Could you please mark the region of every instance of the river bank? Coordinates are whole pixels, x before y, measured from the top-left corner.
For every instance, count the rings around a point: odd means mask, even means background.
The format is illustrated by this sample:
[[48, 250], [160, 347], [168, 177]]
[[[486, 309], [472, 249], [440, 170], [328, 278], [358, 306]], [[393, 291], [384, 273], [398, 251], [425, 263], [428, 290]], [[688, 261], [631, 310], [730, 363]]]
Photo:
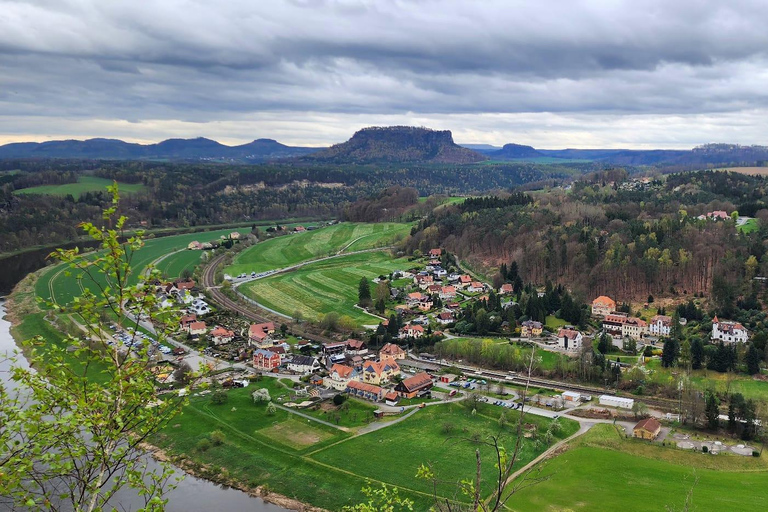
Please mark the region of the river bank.
[[[239, 482], [207, 478], [195, 471], [179, 457], [171, 457], [157, 447], [147, 445], [147, 465], [150, 469], [160, 461], [171, 461], [179, 472], [188, 474], [168, 495], [169, 503], [165, 510], [172, 512], [204, 511], [217, 509], [230, 510], [240, 510], [256, 512], [284, 512], [291, 510], [306, 512], [317, 512], [321, 510], [269, 491], [261, 487], [251, 488]], [[34, 293], [35, 281], [45, 269], [39, 269], [21, 280], [14, 288], [10, 296], [6, 298], [0, 297], [0, 355], [11, 355], [18, 349], [17, 338], [23, 321], [27, 316], [42, 312], [36, 301]], [[135, 510], [143, 506], [143, 500], [128, 492], [119, 492], [116, 501], [126, 511]], [[9, 365], [6, 361], [0, 369], [0, 378], [8, 383], [8, 369]], [[24, 359], [20, 364], [27, 364]]]

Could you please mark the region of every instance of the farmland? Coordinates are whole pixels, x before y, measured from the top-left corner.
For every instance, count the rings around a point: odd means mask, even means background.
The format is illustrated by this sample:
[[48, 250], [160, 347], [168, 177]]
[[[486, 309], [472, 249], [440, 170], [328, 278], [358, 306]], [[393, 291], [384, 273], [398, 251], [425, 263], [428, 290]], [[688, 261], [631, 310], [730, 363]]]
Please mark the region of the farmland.
[[[239, 228], [172, 236], [147, 240], [144, 247], [132, 255], [131, 266], [133, 272], [132, 277], [134, 284], [145, 267], [154, 261], [175, 251], [183, 249], [192, 241], [197, 240], [206, 241], [216, 239], [222, 235], [237, 231], [244, 233], [250, 232], [250, 228]], [[73, 298], [81, 294], [83, 288], [89, 288], [93, 290], [96, 285], [87, 278], [81, 280], [77, 278], [82, 275], [79, 271], [73, 271], [66, 265], [54, 265], [41, 276], [36, 285], [37, 296], [47, 300], [52, 300], [60, 304], [66, 304]], [[168, 256], [161, 263], [161, 269], [171, 277], [177, 277], [171, 273], [189, 266], [195, 257], [200, 258], [200, 251], [185, 251]], [[96, 276], [96, 281], [100, 284], [104, 284], [103, 276]]]
[[250, 282], [238, 288], [241, 292], [265, 306], [290, 316], [299, 310], [305, 319], [316, 319], [323, 315], [332, 311], [348, 316], [358, 325], [378, 324], [379, 319], [355, 307], [357, 300], [358, 287], [361, 277], [371, 279], [408, 266], [407, 258], [394, 259], [384, 251], [344, 256], [314, 263], [293, 271]]
[[[113, 182], [109, 179], [91, 176], [80, 176], [77, 182], [58, 185], [44, 185], [16, 190], [14, 193], [19, 194], [35, 194], [56, 195], [60, 196], [71, 195], [76, 199], [88, 192], [104, 192], [107, 186], [111, 186]], [[140, 184], [131, 184], [119, 183], [118, 186], [121, 194], [128, 194], [139, 193], [145, 189], [144, 185]]]
[[520, 492], [511, 499], [509, 508], [518, 512], [548, 510], [620, 510], [628, 512], [645, 511], [652, 502], [654, 509], [661, 510], [665, 506], [678, 510], [682, 508], [687, 493], [693, 488], [692, 511], [743, 511], [764, 509], [768, 504], [768, 494], [759, 491], [768, 473], [765, 457], [756, 458], [724, 455], [715, 456], [685, 451], [621, 437], [612, 425], [597, 425], [589, 432], [571, 443], [571, 449], [542, 464], [542, 474], [551, 475], [551, 479]]
[[[278, 408], [272, 416], [266, 414], [266, 404], [252, 404], [250, 396], [256, 386], [269, 388], [273, 397], [287, 392], [277, 380], [268, 378], [247, 388], [229, 390], [226, 404], [214, 406], [206, 396], [192, 397], [188, 406], [154, 441], [173, 454], [182, 454], [196, 462], [208, 464], [214, 479], [225, 474], [248, 485], [267, 485], [276, 492], [331, 510], [338, 510], [344, 505], [362, 501], [361, 489], [368, 482], [376, 487], [381, 483], [399, 487], [402, 494], [417, 501], [414, 510], [427, 510], [431, 483], [413, 478], [420, 463], [433, 462], [446, 483], [441, 485], [441, 492], [453, 494], [456, 480], [473, 475], [475, 444], [458, 439], [464, 435], [478, 434], [481, 438], [500, 433], [496, 408], [484, 404], [476, 416], [460, 405], [431, 406], [396, 424], [359, 436], [313, 422], [308, 422]], [[201, 451], [197, 445], [215, 430], [221, 430], [226, 436], [224, 444]], [[550, 420], [528, 416], [528, 430], [543, 434]], [[532, 442], [523, 450], [523, 460], [527, 461], [546, 448], [545, 444]], [[561, 426], [555, 438], [563, 438], [575, 431], [575, 423], [561, 419]], [[493, 469], [485, 471], [483, 492], [487, 494]], [[508, 445], [514, 440], [512, 433], [506, 433]], [[481, 447], [484, 457], [489, 457], [491, 452]], [[444, 430], [446, 423], [452, 425], [453, 431]]]
[[343, 223], [316, 230], [283, 236], [262, 242], [243, 252], [236, 257], [232, 265], [226, 268], [225, 272], [231, 275], [237, 275], [241, 273], [259, 272], [291, 266], [301, 262], [336, 254], [341, 251], [355, 251], [390, 245], [408, 234], [411, 226], [407, 224], [393, 223]]

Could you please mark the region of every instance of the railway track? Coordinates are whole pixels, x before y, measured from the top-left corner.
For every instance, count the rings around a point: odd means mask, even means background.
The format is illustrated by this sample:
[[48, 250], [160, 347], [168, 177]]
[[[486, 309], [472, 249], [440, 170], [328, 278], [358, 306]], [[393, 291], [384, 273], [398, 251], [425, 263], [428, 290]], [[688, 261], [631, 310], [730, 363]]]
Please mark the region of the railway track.
[[[438, 368], [443, 367], [453, 366], [462, 370], [470, 377], [490, 378], [513, 384], [522, 385], [528, 384], [533, 386], [564, 391], [571, 391], [593, 395], [611, 394], [622, 396], [622, 393], [612, 393], [603, 388], [533, 377], [529, 379], [525, 376], [494, 370], [490, 370], [457, 364], [444, 363], [437, 361], [427, 361], [416, 359], [422, 362], [434, 365]], [[644, 396], [641, 401], [651, 407], [667, 410], [678, 410], [678, 400]], [[627, 397], [638, 399], [634, 395]]]
[[[211, 260], [204, 270], [202, 276], [202, 285], [208, 292], [215, 303], [221, 307], [237, 312], [249, 320], [256, 322], [265, 322], [274, 321], [274, 319], [257, 312], [252, 308], [233, 300], [223, 293], [220, 289], [216, 287], [215, 278], [216, 271], [223, 261], [224, 255], [219, 255]], [[296, 334], [312, 341], [323, 343], [327, 343], [338, 341], [324, 336], [313, 334], [293, 327], [292, 331]]]

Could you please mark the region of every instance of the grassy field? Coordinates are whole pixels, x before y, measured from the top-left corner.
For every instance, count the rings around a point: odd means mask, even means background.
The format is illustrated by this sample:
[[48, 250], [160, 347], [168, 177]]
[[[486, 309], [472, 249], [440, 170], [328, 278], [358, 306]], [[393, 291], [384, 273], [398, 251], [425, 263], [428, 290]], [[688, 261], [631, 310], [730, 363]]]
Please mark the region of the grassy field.
[[378, 408], [371, 403], [353, 398], [349, 398], [342, 406], [337, 407], [328, 402], [321, 408], [316, 410], [311, 408], [307, 409], [302, 409], [301, 412], [316, 418], [342, 427], [353, 428], [362, 426], [367, 424], [374, 419], [372, 412]]
[[203, 252], [199, 251], [184, 250], [184, 251], [172, 254], [156, 264], [156, 268], [164, 275], [171, 279], [178, 278], [185, 269], [191, 271], [200, 263]]
[[[67, 265], [55, 265], [43, 274], [36, 284], [36, 290], [37, 296], [49, 300], [53, 300], [60, 304], [66, 304], [73, 298], [81, 294], [84, 287], [96, 292], [96, 282], [104, 284], [103, 276], [96, 276], [94, 282], [87, 278], [79, 279], [82, 273], [70, 270]], [[195, 240], [202, 241], [217, 239], [222, 235], [237, 231], [244, 233], [250, 232], [250, 228], [237, 228], [165, 237], [147, 240], [144, 247], [135, 253], [132, 258], [131, 266], [133, 270], [132, 282], [136, 282], [141, 271], [157, 259], [174, 251], [185, 248], [189, 243]], [[189, 264], [194, 257], [192, 253], [196, 253], [200, 257], [200, 251], [186, 251], [166, 258], [161, 264], [167, 269], [175, 271]], [[171, 278], [176, 276], [168, 271]]]
[[[474, 469], [475, 451], [478, 447], [484, 460], [489, 461], [491, 449], [466, 440], [476, 434], [481, 438], [501, 433], [506, 437], [507, 445], [511, 444], [513, 437], [508, 431], [500, 432], [497, 410], [486, 404], [474, 417], [463, 406], [453, 405], [427, 407], [412, 417], [392, 426], [329, 447], [312, 454], [312, 458], [336, 467], [343, 467], [356, 473], [406, 489], [426, 493], [431, 492], [431, 482], [414, 479], [420, 464], [430, 462], [442, 481], [437, 491], [444, 495], [451, 495], [458, 480], [472, 476]], [[521, 458], [521, 464], [531, 460], [545, 448], [531, 442], [525, 445]], [[485, 496], [490, 493], [490, 486], [493, 480], [493, 471], [489, 462], [483, 475], [482, 491]], [[539, 417], [527, 416], [526, 420], [543, 432], [548, 427], [548, 420]], [[576, 423], [566, 420], [557, 436], [566, 437], [576, 431]], [[513, 423], [516, 417], [515, 413], [507, 412]], [[446, 431], [445, 425], [450, 425], [452, 430]], [[417, 506], [414, 510], [427, 510]]]
[[599, 425], [572, 443], [572, 448], [542, 465], [542, 474], [551, 475], [549, 480], [524, 490], [513, 497], [509, 503], [513, 511], [620, 510], [627, 512], [674, 509], [682, 510], [686, 495], [693, 486], [695, 479], [699, 479], [693, 490], [691, 511], [748, 511], [765, 509], [768, 504], [768, 494], [764, 490], [764, 483], [768, 474], [765, 456], [758, 458], [723, 455], [715, 456], [685, 451], [622, 438], [611, 425]]
[[362, 276], [371, 279], [394, 270], [405, 268], [408, 264], [407, 259], [393, 259], [385, 252], [374, 252], [341, 257], [308, 265], [294, 271], [250, 282], [237, 288], [243, 293], [267, 307], [291, 316], [296, 311], [300, 311], [305, 319], [315, 319], [326, 313], [334, 311], [352, 318], [358, 325], [377, 324], [379, 320], [355, 307], [357, 301], [358, 285]]
[[[196, 463], [205, 464], [209, 470], [201, 469], [200, 474], [217, 478], [223, 474], [253, 486], [266, 485], [276, 492], [331, 510], [338, 510], [344, 505], [362, 501], [361, 488], [366, 485], [396, 485], [404, 495], [416, 500], [415, 510], [426, 510], [430, 502], [428, 482], [413, 479], [419, 464], [431, 461], [449, 483], [442, 489], [452, 495], [458, 478], [473, 475], [475, 444], [459, 440], [474, 434], [485, 436], [500, 433], [496, 410], [484, 404], [476, 416], [459, 405], [444, 405], [427, 407], [397, 424], [357, 437], [343, 431], [305, 420], [280, 409], [273, 415], [266, 414], [266, 404], [253, 404], [250, 395], [257, 387], [266, 387], [273, 396], [288, 393], [287, 389], [275, 379], [267, 378], [246, 388], [228, 390], [228, 401], [221, 405], [211, 405], [210, 396], [193, 396], [181, 415], [173, 420], [153, 442], [172, 453], [184, 455]], [[215, 430], [221, 430], [226, 436], [224, 444], [201, 451], [197, 445]], [[523, 452], [523, 460], [529, 460], [547, 447], [531, 440]], [[529, 430], [534, 424], [541, 434], [550, 425], [545, 418], [528, 416]], [[562, 420], [557, 438], [564, 438], [575, 431], [576, 423]], [[488, 484], [493, 472], [490, 459], [486, 467], [484, 492], [489, 492]], [[444, 424], [452, 424], [453, 430], [449, 433], [444, 432]], [[506, 434], [508, 445], [513, 442], [512, 434]], [[491, 453], [483, 448], [482, 453], [487, 457]]]
[[758, 230], [759, 228], [758, 220], [753, 218], [748, 220], [741, 226], [737, 226], [737, 230], [742, 233], [747, 234], [751, 233]]
[[545, 320], [545, 325], [550, 328], [554, 331], [558, 331], [558, 330], [569, 322], [558, 318], [553, 315], [548, 315]]
[[363, 223], [343, 223], [312, 231], [278, 237], [255, 245], [237, 256], [232, 264], [223, 271], [231, 275], [283, 268], [302, 262], [335, 254], [342, 250], [348, 252], [386, 246], [405, 236], [411, 228], [410, 224], [388, 223], [367, 224]]
[[[57, 195], [64, 196], [70, 194], [76, 199], [82, 194], [89, 192], [101, 192], [105, 191], [106, 187], [112, 185], [112, 180], [91, 176], [80, 176], [77, 182], [73, 183], [58, 185], [44, 185], [17, 190], [13, 193], [20, 194], [34, 194]], [[119, 183], [118, 187], [122, 195], [141, 192], [146, 188], [141, 184], [129, 184]]]

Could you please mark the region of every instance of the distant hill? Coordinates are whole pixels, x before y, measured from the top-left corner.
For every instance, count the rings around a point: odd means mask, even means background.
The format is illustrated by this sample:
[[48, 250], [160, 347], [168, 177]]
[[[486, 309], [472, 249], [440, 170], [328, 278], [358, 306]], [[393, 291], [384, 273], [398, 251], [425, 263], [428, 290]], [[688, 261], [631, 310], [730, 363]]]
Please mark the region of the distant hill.
[[503, 149], [499, 146], [496, 146], [488, 144], [466, 144], [460, 143], [459, 145], [466, 148], [476, 151], [482, 154], [486, 154]]
[[234, 160], [250, 162], [261, 162], [269, 160], [307, 155], [320, 148], [296, 147], [287, 146], [271, 139], [259, 139], [249, 143], [237, 146], [227, 146], [213, 140], [204, 138], [186, 139], [169, 139], [156, 144], [145, 145], [125, 142], [121, 140], [113, 139], [96, 138], [85, 140], [67, 140], [38, 143], [12, 143], [0, 147], [0, 158], [65, 158], [133, 160], [138, 159], [207, 160]]
[[475, 151], [456, 145], [449, 130], [439, 131], [421, 127], [395, 126], [391, 127], [369, 127], [356, 132], [348, 141], [302, 158], [307, 161], [341, 163], [409, 162], [454, 163], [473, 163], [487, 158]]
[[544, 155], [530, 146], [511, 143], [503, 145], [503, 148], [497, 151], [486, 153], [490, 158], [497, 160], [507, 160], [529, 158], [535, 158], [544, 156]]

